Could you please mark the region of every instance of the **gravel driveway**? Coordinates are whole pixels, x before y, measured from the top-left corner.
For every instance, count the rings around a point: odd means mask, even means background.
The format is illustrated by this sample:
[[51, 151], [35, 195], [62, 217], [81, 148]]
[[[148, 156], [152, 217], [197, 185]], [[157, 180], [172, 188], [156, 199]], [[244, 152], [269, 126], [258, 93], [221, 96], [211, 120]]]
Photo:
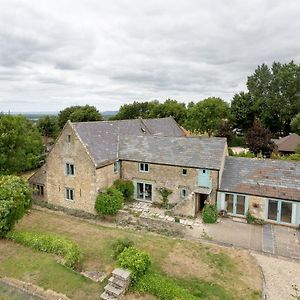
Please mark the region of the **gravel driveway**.
[[[251, 254], [256, 258], [258, 263], [262, 268], [265, 277], [266, 285], [267, 300], [289, 300], [289, 299], [293, 300], [297, 299], [291, 295], [296, 293], [293, 289], [292, 284], [296, 285], [300, 290], [300, 260], [299, 262], [262, 255], [255, 253]], [[300, 298], [300, 293], [298, 295]]]

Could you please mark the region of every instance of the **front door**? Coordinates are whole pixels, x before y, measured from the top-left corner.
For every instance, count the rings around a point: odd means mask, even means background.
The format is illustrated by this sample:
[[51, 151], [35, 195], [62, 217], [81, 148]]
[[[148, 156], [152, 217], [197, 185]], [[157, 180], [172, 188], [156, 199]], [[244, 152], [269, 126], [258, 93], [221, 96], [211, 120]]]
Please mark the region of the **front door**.
[[195, 193], [195, 213], [196, 213], [200, 211], [204, 208], [205, 202], [206, 201], [208, 196], [207, 194]]
[[269, 199], [268, 202], [268, 212], [267, 216], [268, 220], [275, 221], [281, 223], [292, 223], [293, 206], [293, 202], [288, 202], [286, 201]]
[[140, 182], [139, 181], [136, 185], [136, 198], [139, 200], [148, 201], [152, 201], [152, 184]]

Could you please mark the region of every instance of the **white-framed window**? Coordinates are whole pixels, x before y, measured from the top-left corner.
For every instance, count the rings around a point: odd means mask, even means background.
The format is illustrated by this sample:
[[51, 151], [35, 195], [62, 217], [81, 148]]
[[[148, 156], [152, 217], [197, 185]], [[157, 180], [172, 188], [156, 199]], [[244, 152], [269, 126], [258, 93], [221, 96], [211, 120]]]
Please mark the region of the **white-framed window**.
[[188, 194], [188, 189], [186, 188], [181, 188], [180, 193], [180, 197], [182, 198], [186, 198]]
[[187, 169], [185, 168], [182, 169], [182, 174], [183, 176], [187, 176]]
[[65, 174], [69, 176], [74, 176], [75, 174], [75, 169], [74, 164], [66, 163], [65, 166]]
[[71, 136], [69, 133], [66, 137], [67, 143], [71, 143]]
[[67, 200], [74, 201], [75, 199], [75, 190], [71, 188], [65, 187], [65, 199]]
[[147, 163], [139, 163], [139, 171], [142, 172], [149, 172], [149, 164]]
[[114, 173], [119, 173], [120, 169], [120, 161], [116, 161], [115, 163], [114, 161], [113, 170], [114, 168]]

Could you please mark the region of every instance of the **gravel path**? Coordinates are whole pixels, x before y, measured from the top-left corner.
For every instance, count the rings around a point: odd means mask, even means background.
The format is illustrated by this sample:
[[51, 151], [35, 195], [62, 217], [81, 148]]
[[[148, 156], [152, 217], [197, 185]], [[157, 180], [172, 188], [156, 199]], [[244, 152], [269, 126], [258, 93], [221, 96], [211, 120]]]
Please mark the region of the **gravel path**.
[[[290, 300], [288, 299], [294, 300], [297, 299], [290, 294], [296, 295], [296, 293], [291, 286], [294, 284], [300, 289], [300, 262], [296, 262], [288, 260], [271, 257], [254, 253], [251, 254], [257, 259], [258, 263], [262, 268], [265, 278], [266, 282], [266, 286], [267, 300], [283, 300], [281, 299]], [[300, 297], [300, 292], [298, 296]]]

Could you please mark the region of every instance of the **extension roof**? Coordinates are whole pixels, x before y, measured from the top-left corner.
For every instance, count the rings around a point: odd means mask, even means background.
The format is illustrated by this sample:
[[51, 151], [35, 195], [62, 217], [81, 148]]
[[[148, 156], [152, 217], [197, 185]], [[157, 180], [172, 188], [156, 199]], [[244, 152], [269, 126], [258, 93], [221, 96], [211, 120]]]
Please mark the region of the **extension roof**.
[[226, 160], [220, 190], [230, 192], [255, 195], [265, 197], [285, 199], [296, 200], [300, 201], [300, 162], [295, 162], [282, 160], [258, 159], [254, 159], [235, 157], [226, 157]]
[[296, 149], [299, 144], [300, 146], [300, 136], [294, 133], [282, 138], [274, 140], [274, 141], [277, 146], [279, 151], [282, 152], [295, 152]]
[[97, 167], [103, 166], [112, 161], [118, 159], [119, 140], [125, 135], [132, 135], [136, 136], [141, 135], [147, 136], [151, 135], [168, 136], [181, 137], [185, 136], [185, 133], [172, 117], [156, 119], [138, 119], [128, 120], [108, 121], [86, 122], [71, 123], [71, 125], [77, 133], [78, 136], [86, 148], [89, 154], [95, 163]]
[[150, 136], [124, 136], [120, 141], [119, 157], [122, 160], [136, 161], [170, 165], [191, 167], [212, 169], [216, 170], [220, 170], [226, 145], [226, 138], [213, 138], [191, 137], [172, 137]]

